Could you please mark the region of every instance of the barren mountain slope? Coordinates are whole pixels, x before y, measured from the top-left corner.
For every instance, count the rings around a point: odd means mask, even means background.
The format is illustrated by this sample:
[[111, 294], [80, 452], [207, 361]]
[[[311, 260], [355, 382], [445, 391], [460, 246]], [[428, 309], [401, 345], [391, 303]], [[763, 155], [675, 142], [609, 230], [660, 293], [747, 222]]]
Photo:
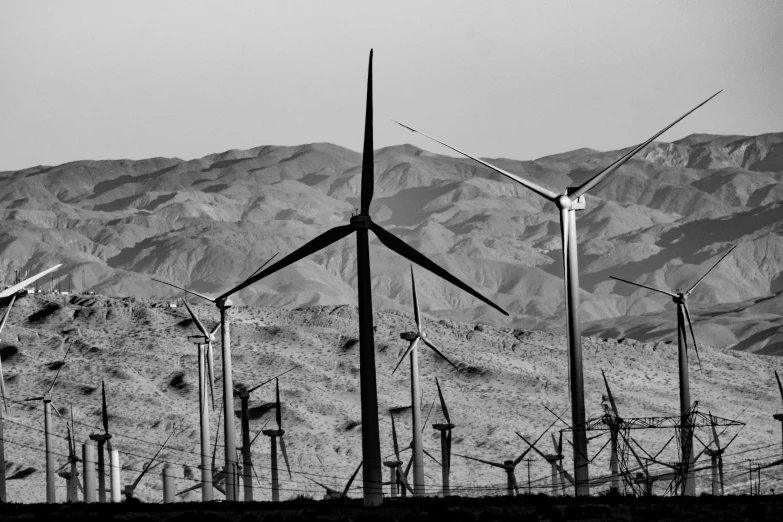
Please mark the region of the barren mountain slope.
[[[86, 161], [0, 173], [0, 268], [7, 283], [16, 269], [31, 272], [61, 261], [75, 290], [89, 289], [107, 295], [158, 297], [172, 295], [170, 289], [151, 281], [150, 277], [163, 278], [205, 292], [218, 292], [244, 279], [273, 253], [287, 254], [330, 227], [346, 222], [357, 205], [361, 154], [328, 143], [290, 147], [263, 146], [244, 151], [232, 150], [192, 160], [169, 159]], [[667, 304], [657, 296], [614, 283], [609, 274], [670, 287], [687, 285], [733, 243], [739, 248], [691, 296], [694, 308], [759, 299], [783, 290], [781, 244], [783, 133], [753, 137], [693, 135], [673, 143], [654, 143], [587, 197], [587, 209], [578, 216], [583, 319], [592, 323], [597, 334], [617, 325], [607, 319], [628, 315], [643, 323]], [[437, 317], [525, 328], [561, 329], [563, 321], [560, 240], [555, 206], [469, 160], [437, 155], [406, 144], [375, 151], [376, 192], [371, 211], [374, 219], [510, 311], [508, 319], [428, 273], [420, 275], [427, 311]], [[239, 293], [237, 303], [284, 307], [355, 304], [355, 247], [348, 238]], [[582, 182], [622, 154], [581, 149], [532, 161], [493, 159], [498, 165], [557, 190]], [[371, 245], [374, 300], [378, 309], [398, 309], [410, 305], [406, 264], [372, 238]], [[708, 338], [715, 345], [730, 346], [742, 339], [742, 331], [727, 323], [730, 335]], [[737, 346], [758, 351], [770, 338], [760, 333], [754, 342]]]
[[[72, 296], [66, 300], [37, 297], [21, 298], [11, 315], [0, 347], [10, 400], [5, 429], [9, 498], [21, 502], [44, 501], [42, 408], [39, 402], [23, 402], [24, 398], [41, 394], [49, 385], [66, 350], [71, 349], [53, 394], [53, 402], [65, 418], [75, 415], [78, 441], [100, 430], [100, 382], [105, 379], [114, 447], [122, 452], [122, 483], [132, 483], [142, 466], [173, 429], [177, 433], [161, 457], [175, 466], [178, 490], [191, 485], [198, 474], [197, 373], [195, 347], [186, 340], [196, 329], [182, 308], [173, 309], [153, 300], [105, 298], [98, 296]], [[303, 308], [237, 307], [231, 311], [234, 377], [238, 386], [252, 386], [289, 368], [297, 368], [281, 378], [282, 413], [293, 477], [282, 474], [283, 499], [302, 493], [319, 497], [323, 493], [304, 473], [332, 487], [342, 487], [361, 459], [357, 314], [352, 306], [320, 306]], [[495, 461], [517, 458], [526, 446], [514, 432], [536, 439], [554, 419], [544, 405], [569, 419], [567, 391], [565, 338], [555, 334], [423, 317], [427, 335], [460, 369], [459, 373], [424, 347], [420, 357], [425, 414], [437, 397], [434, 378], [439, 377], [454, 424], [453, 452]], [[781, 455], [779, 423], [770, 417], [782, 407], [771, 371], [783, 371], [779, 358], [701, 346], [702, 369], [691, 361], [692, 398], [701, 402], [700, 411], [747, 422], [725, 456], [727, 491], [740, 491], [747, 486], [747, 458], [770, 460]], [[589, 417], [603, 414], [601, 369], [605, 370], [624, 418], [677, 415], [676, 345], [584, 338], [586, 403]], [[413, 320], [409, 313], [388, 311], [375, 313], [377, 372], [383, 456], [392, 453], [390, 414], [395, 414], [402, 447], [410, 441], [409, 374], [405, 362], [393, 377], [390, 373], [406, 346], [398, 334], [412, 328]], [[452, 487], [462, 494], [499, 494], [505, 489], [503, 471], [453, 456]], [[250, 405], [252, 435], [274, 420], [273, 389], [269, 384], [253, 394]], [[252, 448], [258, 478], [256, 498], [269, 499], [269, 444], [262, 435]], [[590, 442], [593, 478], [605, 474], [609, 466], [606, 434]], [[673, 435], [672, 430], [641, 430], [632, 434], [653, 455]], [[142, 480], [136, 492], [143, 500], [160, 501], [161, 484], [159, 467]], [[443, 420], [437, 401], [424, 431], [425, 447], [439, 460], [439, 441], [430, 424]], [[534, 489], [546, 492], [549, 470], [543, 460], [530, 453]], [[65, 422], [54, 416], [56, 466], [66, 463]], [[429, 458], [425, 461], [428, 492], [439, 491], [440, 471]], [[218, 318], [215, 307], [193, 303], [195, 311], [210, 328]], [[709, 489], [708, 470], [699, 472], [698, 491]], [[672, 442], [659, 458], [669, 461], [677, 459]], [[520, 487], [526, 486], [526, 462], [516, 471]], [[542, 451], [552, 452], [549, 434], [540, 443]], [[215, 346], [217, 374], [221, 371], [220, 343]], [[219, 412], [212, 411], [210, 421], [214, 438]], [[64, 480], [57, 478], [59, 501], [64, 499]], [[696, 433], [706, 444], [711, 432], [700, 428]], [[738, 432], [732, 427], [721, 439], [724, 444]], [[218, 442], [217, 466], [222, 465], [222, 438]], [[565, 462], [572, 461], [570, 446], [564, 442]], [[764, 478], [770, 485], [779, 472], [774, 470]], [[565, 426], [559, 422], [550, 432], [556, 436]], [[217, 380], [216, 398], [222, 394], [222, 383]], [[197, 500], [198, 491], [185, 498]], [[705, 455], [698, 464], [710, 463]]]

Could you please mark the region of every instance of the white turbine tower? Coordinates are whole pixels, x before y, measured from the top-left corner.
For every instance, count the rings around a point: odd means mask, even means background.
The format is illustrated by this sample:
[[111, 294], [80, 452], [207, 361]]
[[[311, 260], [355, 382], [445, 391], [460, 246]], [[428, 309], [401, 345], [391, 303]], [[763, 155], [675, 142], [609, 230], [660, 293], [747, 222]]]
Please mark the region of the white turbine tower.
[[[678, 359], [679, 375], [680, 414], [682, 419], [681, 440], [682, 452], [684, 460], [688, 461], [691, 468], [694, 464], [692, 448], [692, 440], [689, 435], [691, 431], [688, 426], [687, 413], [691, 407], [688, 364], [686, 322], [691, 334], [695, 351], [698, 359], [698, 348], [689, 311], [686, 302], [688, 297], [705, 277], [724, 259], [735, 249], [736, 245], [730, 248], [714, 265], [685, 292], [674, 293], [666, 290], [659, 289], [616, 277], [609, 276], [613, 279], [670, 296], [677, 306]], [[694, 471], [690, 469], [684, 484], [684, 494], [689, 495], [695, 495], [695, 476]]]
[[562, 242], [569, 350], [571, 395], [574, 456], [574, 472], [577, 495], [589, 495], [589, 480], [586, 431], [581, 428], [586, 422], [584, 395], [584, 382], [582, 364], [577, 247], [577, 237], [574, 211], [585, 209], [584, 195], [600, 183], [667, 130], [717, 95], [720, 91], [657, 133], [616, 160], [607, 167], [578, 187], [569, 187], [560, 194], [493, 165], [406, 125], [396, 122], [403, 127], [429, 138], [463, 155], [520, 184], [559, 207]]
[[460, 370], [440, 351], [429, 341], [424, 333], [417, 300], [413, 267], [410, 266], [413, 298], [414, 318], [416, 325], [416, 332], [403, 332], [400, 337], [410, 343], [408, 348], [398, 362], [392, 373], [396, 372], [405, 357], [410, 354], [411, 405], [412, 415], [412, 429], [413, 437], [412, 441], [413, 457], [413, 494], [417, 497], [425, 494], [424, 472], [421, 413], [421, 395], [419, 377], [418, 352], [419, 341], [422, 342], [458, 371]]
[[[230, 296], [239, 291], [239, 287], [217, 298], [211, 298], [204, 295], [152, 277], [153, 280], [173, 287], [214, 303], [220, 311], [222, 357], [223, 361], [222, 369], [223, 385], [223, 408], [228, 412], [234, 412], [233, 393], [233, 382], [231, 358], [230, 327], [228, 312], [233, 305]], [[224, 448], [225, 470], [235, 469], [237, 462], [234, 416], [227, 414], [224, 418]], [[234, 501], [236, 488], [234, 482], [234, 473], [226, 473], [226, 492], [228, 501]], [[256, 274], [278, 254], [275, 254], [253, 273], [252, 277]]]

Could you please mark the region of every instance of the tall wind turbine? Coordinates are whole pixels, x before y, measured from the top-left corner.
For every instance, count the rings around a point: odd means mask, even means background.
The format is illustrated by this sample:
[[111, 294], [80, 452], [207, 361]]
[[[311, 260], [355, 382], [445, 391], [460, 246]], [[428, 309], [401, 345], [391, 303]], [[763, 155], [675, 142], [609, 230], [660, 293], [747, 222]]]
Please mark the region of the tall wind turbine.
[[414, 272], [410, 266], [413, 297], [414, 317], [416, 325], [416, 332], [404, 332], [399, 336], [403, 339], [409, 341], [409, 346], [396, 365], [392, 373], [396, 372], [406, 355], [410, 354], [411, 405], [412, 415], [412, 429], [413, 437], [412, 441], [413, 457], [413, 491], [415, 496], [425, 495], [424, 471], [421, 416], [421, 395], [419, 379], [418, 350], [419, 341], [421, 341], [458, 371], [460, 370], [440, 351], [427, 339], [423, 331], [416, 293]]
[[109, 432], [108, 423], [108, 416], [105, 387], [105, 384], [102, 380], [102, 419], [104, 430], [104, 434], [94, 433], [89, 435], [90, 439], [97, 442], [98, 456], [98, 487], [99, 503], [106, 503], [106, 478], [105, 469], [104, 446], [110, 453], [112, 449], [110, 440], [112, 437]]
[[55, 477], [54, 456], [52, 450], [52, 434], [51, 409], [54, 409], [58, 416], [62, 417], [57, 409], [52, 403], [52, 394], [55, 384], [67, 357], [70, 351], [72, 344], [69, 347], [60, 363], [58, 370], [48, 390], [43, 396], [24, 399], [27, 401], [42, 401], [44, 406], [45, 450], [46, 466], [46, 493], [47, 503], [56, 503], [55, 484]]
[[357, 268], [360, 356], [360, 383], [361, 391], [363, 472], [364, 500], [365, 506], [378, 506], [382, 504], [382, 470], [378, 416], [377, 395], [369, 247], [369, 229], [388, 248], [424, 268], [443, 278], [506, 315], [505, 311], [389, 232], [371, 220], [369, 211], [374, 189], [373, 130], [372, 71], [372, 51], [370, 52], [362, 168], [361, 177], [361, 193], [359, 213], [351, 217], [348, 225], [332, 228], [266, 269], [248, 279], [229, 292], [234, 293], [308, 256], [355, 232], [357, 243]]
[[276, 420], [278, 428], [275, 430], [263, 430], [263, 434], [270, 437], [271, 451], [271, 472], [272, 494], [272, 501], [276, 502], [279, 501], [279, 484], [278, 477], [277, 456], [276, 441], [279, 437], [281, 451], [291, 480], [291, 475], [289, 462], [283, 437], [285, 431], [282, 427], [281, 405], [280, 400], [279, 383], [276, 378]]
[[442, 494], [444, 498], [450, 495], [450, 469], [452, 436], [452, 431], [455, 425], [451, 423], [447, 407], [438, 380], [436, 376], [436, 385], [437, 387], [445, 423], [436, 423], [432, 425], [433, 429], [439, 431], [441, 444], [441, 459], [442, 481]]
[[580, 429], [586, 422], [584, 398], [584, 384], [582, 363], [577, 244], [575, 211], [586, 209], [584, 195], [598, 185], [649, 144], [670, 128], [717, 95], [720, 91], [715, 94], [647, 140], [629, 151], [579, 187], [568, 187], [561, 195], [555, 192], [491, 164], [408, 126], [397, 122], [401, 126], [431, 139], [458, 153], [463, 155], [520, 184], [556, 205], [560, 211], [560, 217], [563, 257], [565, 296], [567, 312], [566, 318], [569, 344], [569, 371], [571, 390], [574, 457], [574, 471], [577, 495], [589, 495], [589, 477], [587, 456], [587, 437], [584, 429]]
[[[234, 412], [233, 393], [233, 382], [231, 356], [229, 309], [234, 305], [229, 296], [235, 294], [236, 290], [230, 291], [217, 298], [212, 298], [159, 279], [151, 278], [156, 281], [200, 297], [215, 304], [220, 311], [221, 339], [223, 366], [222, 364], [223, 392], [223, 407], [226, 412]], [[224, 458], [226, 470], [236, 469], [236, 446], [234, 416], [227, 414], [224, 418]], [[226, 489], [228, 501], [234, 501], [236, 488], [234, 482], [234, 473], [226, 473]], [[256, 270], [255, 274], [274, 258], [278, 254], [274, 255]]]
[[[679, 375], [679, 390], [681, 419], [681, 441], [684, 459], [690, 462], [691, 468], [694, 463], [692, 452], [692, 446], [688, 424], [687, 413], [691, 406], [688, 365], [686, 323], [690, 331], [695, 351], [698, 359], [698, 345], [694, 334], [690, 315], [686, 302], [688, 297], [705, 277], [724, 259], [736, 248], [735, 244], [700, 278], [686, 291], [674, 293], [670, 291], [659, 289], [613, 276], [610, 278], [670, 296], [677, 306], [678, 359]], [[689, 470], [685, 483], [684, 491], [686, 495], [695, 495], [695, 473]]]
[[266, 384], [295, 369], [297, 367], [293, 367], [288, 370], [251, 388], [240, 389], [234, 386], [234, 393], [240, 398], [241, 404], [241, 420], [242, 442], [241, 455], [242, 453], [242, 469], [244, 493], [244, 501], [248, 502], [253, 501], [252, 469], [252, 464], [250, 432], [249, 404], [250, 394]]

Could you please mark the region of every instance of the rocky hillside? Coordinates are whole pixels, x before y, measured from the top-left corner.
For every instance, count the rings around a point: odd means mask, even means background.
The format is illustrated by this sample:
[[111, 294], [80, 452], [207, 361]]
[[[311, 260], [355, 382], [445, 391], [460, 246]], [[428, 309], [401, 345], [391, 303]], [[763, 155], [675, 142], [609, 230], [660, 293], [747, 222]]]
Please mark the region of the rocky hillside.
[[[149, 278], [158, 277], [204, 292], [219, 292], [241, 281], [276, 251], [284, 255], [331, 226], [345, 223], [358, 203], [360, 154], [328, 143], [292, 147], [263, 146], [243, 151], [233, 150], [192, 160], [156, 158], [146, 160], [86, 161], [0, 173], [0, 267], [7, 282], [16, 268], [30, 273], [60, 261], [65, 265], [58, 277], [70, 277], [73, 290], [89, 289], [99, 294], [143, 298], [177, 295]], [[578, 215], [583, 317], [595, 336], [621, 335], [646, 340], [672, 340], [673, 306], [667, 297], [610, 280], [610, 274], [669, 289], [690, 286], [730, 244], [740, 246], [701, 284], [690, 300], [697, 314], [696, 335], [706, 343], [774, 353], [781, 312], [776, 294], [783, 290], [782, 204], [783, 133], [750, 137], [694, 135], [673, 143], [653, 143], [587, 198], [587, 210]], [[519, 328], [561, 331], [563, 320], [561, 251], [555, 207], [468, 160], [434, 154], [406, 144], [375, 151], [376, 196], [371, 211], [375, 220], [505, 307], [512, 315], [508, 319], [424, 271], [418, 273], [425, 309], [435, 317]], [[349, 238], [239, 293], [236, 300], [239, 304], [289, 307], [355, 304], [355, 247]], [[582, 149], [529, 161], [494, 159], [498, 165], [559, 191], [584, 180], [621, 154]], [[377, 309], [408, 310], [411, 300], [407, 263], [372, 239], [373, 298]], [[715, 318], [729, 309], [740, 319]]]
[[[90, 433], [101, 432], [100, 385], [105, 380], [113, 447], [121, 452], [123, 485], [134, 481], [143, 466], [169, 434], [176, 433], [160, 458], [174, 466], [178, 491], [194, 484], [199, 459], [196, 350], [186, 339], [196, 330], [183, 308], [171, 309], [161, 301], [71, 295], [67, 300], [31, 296], [19, 301], [11, 314], [0, 348], [9, 398], [9, 411], [4, 417], [9, 499], [16, 502], [44, 501], [43, 413], [40, 402], [23, 402], [44, 392], [60, 370], [52, 398], [62, 416], [75, 419], [77, 442], [85, 441]], [[320, 498], [323, 491], [308, 478], [341, 489], [361, 459], [358, 324], [354, 306], [312, 306], [295, 310], [266, 307], [236, 307], [232, 312], [233, 366], [236, 386], [253, 386], [290, 368], [296, 368], [281, 378], [282, 417], [293, 476], [282, 475], [283, 499], [303, 494]], [[453, 452], [498, 462], [518, 457], [526, 447], [515, 432], [535, 439], [556, 419], [545, 407], [569, 419], [567, 390], [565, 337], [552, 333], [438, 319], [425, 315], [424, 326], [429, 338], [458, 366], [459, 372], [424, 347], [419, 358], [425, 415], [429, 413], [423, 444], [434, 457], [440, 459], [439, 437], [429, 425], [443, 420], [434, 380], [440, 379], [454, 428]], [[782, 359], [705, 346], [701, 347], [702, 369], [691, 363], [692, 398], [701, 402], [700, 411], [747, 423], [743, 429], [731, 428], [721, 438], [723, 445], [736, 435], [724, 459], [727, 493], [747, 490], [747, 461], [768, 462], [781, 456], [779, 423], [771, 416], [782, 409], [772, 370], [783, 371]], [[586, 338], [584, 344], [586, 405], [589, 418], [603, 414], [605, 392], [600, 370], [605, 370], [624, 418], [677, 415], [676, 346], [667, 342], [647, 343]], [[410, 441], [409, 373], [406, 363], [392, 376], [392, 371], [407, 345], [398, 335], [413, 327], [412, 314], [390, 311], [375, 313], [377, 374], [383, 457], [392, 456], [391, 415], [395, 416], [402, 447]], [[505, 485], [504, 471], [453, 456], [452, 481], [454, 492], [472, 496], [503, 493]], [[269, 384], [254, 392], [250, 400], [251, 434], [274, 422], [274, 390]], [[253, 446], [256, 499], [269, 500], [269, 441], [262, 435]], [[608, 472], [607, 434], [590, 441], [591, 477], [600, 477]], [[645, 450], [655, 455], [673, 434], [671, 429], [638, 430], [631, 434]], [[161, 501], [160, 469], [155, 469], [138, 484], [137, 496], [146, 501]], [[53, 415], [55, 465], [67, 462], [66, 422]], [[543, 460], [531, 452], [532, 491], [548, 492], [549, 468]], [[441, 485], [438, 464], [425, 460], [428, 492], [437, 493]], [[193, 308], [209, 329], [218, 318], [216, 308], [198, 303]], [[780, 487], [781, 469], [762, 472], [766, 487]], [[709, 491], [709, 470], [698, 472], [698, 491]], [[527, 487], [526, 461], [516, 471], [520, 487]], [[659, 459], [676, 461], [675, 444], [669, 444]], [[539, 443], [543, 452], [553, 451], [549, 433]], [[710, 430], [702, 427], [695, 432], [701, 441], [709, 442]], [[57, 477], [58, 500], [65, 498], [64, 480]], [[213, 437], [220, 412], [212, 410], [210, 420]], [[218, 342], [215, 360], [219, 376], [222, 361]], [[555, 436], [566, 426], [558, 421], [549, 432]], [[572, 460], [570, 445], [564, 442], [565, 462]], [[194, 501], [200, 498], [198, 491], [181, 498]], [[217, 440], [219, 466], [223, 437]], [[653, 473], [668, 469], [653, 465]], [[216, 396], [223, 392], [218, 378]]]

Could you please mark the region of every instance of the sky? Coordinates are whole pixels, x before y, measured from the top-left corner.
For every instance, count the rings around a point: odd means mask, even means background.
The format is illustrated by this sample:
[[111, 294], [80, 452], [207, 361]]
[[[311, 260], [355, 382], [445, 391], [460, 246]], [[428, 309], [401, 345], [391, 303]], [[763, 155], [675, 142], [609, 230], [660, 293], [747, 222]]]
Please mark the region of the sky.
[[361, 150], [368, 52], [374, 47], [375, 148], [408, 143], [443, 154], [449, 151], [392, 123], [394, 118], [480, 156], [531, 159], [584, 147], [608, 151], [639, 143], [721, 88], [723, 93], [660, 138], [669, 142], [693, 133], [752, 135], [783, 131], [783, 1], [581, 1], [577, 2], [471, 1], [193, 1], [5, 1], [0, 2], [0, 171], [86, 159], [139, 159], [159, 156], [189, 159], [231, 149], [327, 142]]

